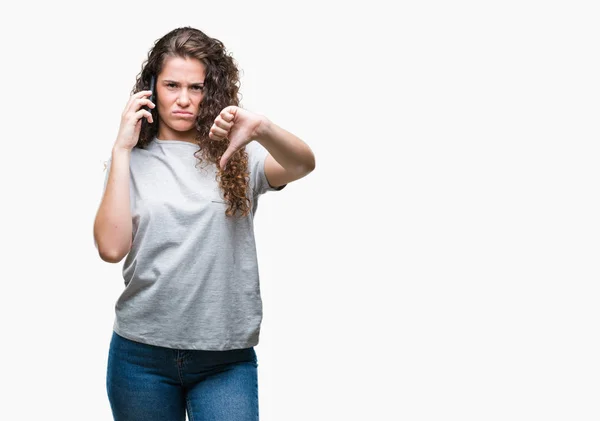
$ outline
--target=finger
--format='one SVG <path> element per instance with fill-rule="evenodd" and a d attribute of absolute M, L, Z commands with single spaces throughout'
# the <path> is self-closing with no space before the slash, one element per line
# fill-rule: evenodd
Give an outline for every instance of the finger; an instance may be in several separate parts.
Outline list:
<path fill-rule="evenodd" d="M 146 105 L 151 108 L 155 108 L 156 105 L 151 101 L 147 98 L 141 98 L 136 101 L 137 106 L 137 109 L 142 108 L 140 107 Z"/>
<path fill-rule="evenodd" d="M 153 121 L 152 114 L 148 111 L 144 109 L 141 109 L 134 114 L 136 120 L 140 120 L 141 118 L 145 118 L 147 119 L 149 123 L 153 123 Z"/>
<path fill-rule="evenodd" d="M 143 90 L 134 94 L 133 97 L 140 98 L 146 96 L 150 96 L 152 93 L 152 91 L 150 90 Z"/>
<path fill-rule="evenodd" d="M 227 131 L 229 131 L 233 125 L 234 124 L 231 120 L 231 122 L 228 122 L 222 118 L 217 118 L 214 123 L 216 126 Z"/>
<path fill-rule="evenodd" d="M 209 138 L 213 140 L 220 141 L 224 140 L 227 137 L 221 136 L 219 136 L 215 134 L 211 131 L 210 133 L 209 131 Z"/>
<path fill-rule="evenodd" d="M 213 125 L 210 130 L 210 134 L 211 132 L 215 138 L 222 138 L 220 139 L 226 138 L 229 132 L 229 131 L 218 127 L 215 125 Z"/>
<path fill-rule="evenodd" d="M 226 170 L 227 162 L 229 160 L 225 160 L 223 158 L 220 162 L 220 167 L 222 171 L 225 171 Z"/>
<path fill-rule="evenodd" d="M 124 115 L 130 112 L 135 112 L 145 105 L 149 106 L 151 108 L 155 108 L 156 105 L 153 103 L 147 98 L 137 98 L 134 94 L 130 99 L 123 113 Z"/>
<path fill-rule="evenodd" d="M 128 101 L 128 106 L 135 102 L 137 100 L 142 98 L 149 97 L 152 93 L 152 91 L 148 90 L 142 90 L 130 96 L 129 103 Z"/>
<path fill-rule="evenodd" d="M 232 122 L 235 117 L 235 106 L 231 105 L 231 106 L 223 108 L 223 109 L 219 115 L 227 123 Z"/>

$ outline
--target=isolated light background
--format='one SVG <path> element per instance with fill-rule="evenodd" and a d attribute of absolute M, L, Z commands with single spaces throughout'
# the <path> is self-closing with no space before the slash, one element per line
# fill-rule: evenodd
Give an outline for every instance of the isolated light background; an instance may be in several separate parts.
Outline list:
<path fill-rule="evenodd" d="M 67 3 L 4 5 L 0 17 L 3 50 L 1 111 L 2 119 L 2 263 L 3 397 L 0 419 L 109 420 L 111 416 L 105 389 L 105 369 L 116 300 L 123 289 L 121 265 L 101 262 L 93 243 L 93 224 L 104 184 L 103 162 L 108 159 L 130 91 L 153 42 L 175 27 L 191 25 L 222 41 L 241 67 L 242 105 L 301 137 L 315 151 L 316 171 L 279 192 L 262 195 L 255 221 L 264 315 L 258 346 L 261 420 L 597 420 L 599 416 L 598 258 L 599 246 L 598 151 L 599 73 L 597 12 L 593 2 L 474 2 L 321 2 L 139 2 L 116 5 Z"/>

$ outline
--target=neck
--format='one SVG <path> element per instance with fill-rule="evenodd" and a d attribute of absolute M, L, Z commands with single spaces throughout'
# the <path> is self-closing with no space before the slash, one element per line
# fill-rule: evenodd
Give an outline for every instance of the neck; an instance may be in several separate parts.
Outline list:
<path fill-rule="evenodd" d="M 190 130 L 186 131 L 178 131 L 173 129 L 169 127 L 165 124 L 160 124 L 156 137 L 160 140 L 175 140 L 187 142 L 191 143 L 196 144 L 196 138 L 197 130 L 194 128 Z"/>

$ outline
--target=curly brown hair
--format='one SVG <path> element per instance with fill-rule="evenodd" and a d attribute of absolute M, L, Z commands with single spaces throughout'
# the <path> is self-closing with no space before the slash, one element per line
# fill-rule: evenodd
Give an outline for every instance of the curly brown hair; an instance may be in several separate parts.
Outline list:
<path fill-rule="evenodd" d="M 142 70 L 136 77 L 136 82 L 130 94 L 149 89 L 151 76 L 160 74 L 167 58 L 176 57 L 197 59 L 205 65 L 204 93 L 196 123 L 196 142 L 200 149 L 193 154 L 198 160 L 197 166 L 203 159 L 216 165 L 217 169 L 216 179 L 228 204 L 225 212 L 227 216 L 239 215 L 246 216 L 250 213 L 251 203 L 247 193 L 249 183 L 248 162 L 248 155 L 244 147 L 229 158 L 225 171 L 220 170 L 218 163 L 229 145 L 229 139 L 217 141 L 209 138 L 209 131 L 214 121 L 223 108 L 232 105 L 239 106 L 238 94 L 240 85 L 239 74 L 236 62 L 221 41 L 208 36 L 200 30 L 190 27 L 182 27 L 171 31 L 156 41 L 154 47 L 149 51 L 147 60 L 142 64 Z M 136 147 L 144 149 L 158 132 L 158 112 L 155 106 L 151 111 L 153 119 L 157 124 L 143 124 Z"/>

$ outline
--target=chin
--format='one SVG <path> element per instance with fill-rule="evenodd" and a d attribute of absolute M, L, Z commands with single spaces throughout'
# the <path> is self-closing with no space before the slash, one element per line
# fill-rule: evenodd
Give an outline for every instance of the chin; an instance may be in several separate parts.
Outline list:
<path fill-rule="evenodd" d="M 168 125 L 173 129 L 171 130 L 174 130 L 180 132 L 187 132 L 191 130 L 195 129 L 195 122 L 189 123 L 191 122 L 174 122 Z"/>

